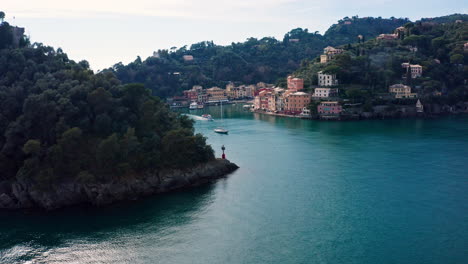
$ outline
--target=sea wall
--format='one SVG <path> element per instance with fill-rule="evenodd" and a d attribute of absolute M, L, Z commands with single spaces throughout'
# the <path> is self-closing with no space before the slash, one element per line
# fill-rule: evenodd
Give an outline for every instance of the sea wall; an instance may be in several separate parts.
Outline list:
<path fill-rule="evenodd" d="M 31 183 L 23 183 L 15 181 L 6 181 L 0 182 L 0 209 L 15 209 L 38 208 L 47 210 L 51 210 L 74 205 L 83 204 L 88 204 L 100 206 L 123 200 L 134 200 L 142 197 L 171 191 L 177 189 L 190 187 L 208 183 L 216 179 L 223 177 L 237 169 L 237 165 L 227 160 L 218 159 L 190 169 L 184 170 L 164 170 L 154 174 L 150 174 L 137 177 L 120 179 L 104 183 L 94 183 L 64 182 L 55 184 L 45 190 Z"/>

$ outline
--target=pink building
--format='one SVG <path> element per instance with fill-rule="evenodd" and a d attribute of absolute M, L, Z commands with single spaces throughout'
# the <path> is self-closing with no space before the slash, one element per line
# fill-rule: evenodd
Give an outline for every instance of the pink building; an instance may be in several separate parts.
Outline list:
<path fill-rule="evenodd" d="M 269 99 L 272 92 L 271 89 L 265 89 L 261 91 L 260 91 L 258 95 L 254 97 L 254 109 L 257 110 L 268 110 L 269 108 Z"/>
<path fill-rule="evenodd" d="M 298 91 L 303 89 L 304 87 L 304 80 L 300 78 L 293 78 L 292 76 L 288 76 L 287 81 L 287 87 L 289 90 Z"/>
<path fill-rule="evenodd" d="M 339 115 L 342 111 L 342 107 L 338 102 L 334 101 L 333 102 L 327 101 L 329 102 L 322 102 L 318 105 L 317 110 L 320 115 Z"/>
<path fill-rule="evenodd" d="M 184 96 L 185 97 L 192 102 L 197 101 L 198 99 L 198 92 L 194 90 L 185 90 L 184 92 L 183 90 Z"/>

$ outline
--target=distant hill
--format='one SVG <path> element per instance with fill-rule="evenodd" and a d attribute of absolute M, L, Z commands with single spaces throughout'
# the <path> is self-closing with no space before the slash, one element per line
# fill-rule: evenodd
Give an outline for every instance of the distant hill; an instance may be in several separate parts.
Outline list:
<path fill-rule="evenodd" d="M 285 34 L 283 40 L 267 37 L 261 39 L 249 38 L 245 42 L 233 43 L 227 46 L 219 46 L 210 41 L 202 42 L 176 49 L 166 50 L 159 50 L 155 55 L 144 60 L 138 57 L 135 61 L 126 65 L 119 63 L 106 71 L 114 72 L 123 83 L 143 83 L 152 90 L 154 95 L 164 97 L 179 94 L 184 90 L 189 89 L 194 85 L 213 86 L 223 86 L 230 81 L 245 83 L 252 83 L 263 82 L 274 83 L 300 67 L 302 61 L 311 60 L 321 53 L 326 46 L 356 43 L 358 35 L 362 35 L 366 38 L 373 38 L 382 33 L 391 33 L 395 28 L 410 22 L 407 18 L 360 18 L 356 17 L 350 18 L 346 17 L 333 26 L 323 35 L 317 32 L 309 32 L 308 29 L 296 28 Z M 192 55 L 194 60 L 184 61 L 183 55 Z"/>

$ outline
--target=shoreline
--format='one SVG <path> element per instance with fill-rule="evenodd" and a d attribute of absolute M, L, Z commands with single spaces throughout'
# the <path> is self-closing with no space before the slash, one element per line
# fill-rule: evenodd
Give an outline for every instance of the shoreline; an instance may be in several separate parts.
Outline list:
<path fill-rule="evenodd" d="M 309 116 L 291 115 L 279 113 L 275 113 L 263 111 L 254 110 L 250 113 L 272 116 L 275 116 L 287 118 L 293 118 L 309 120 L 324 121 L 352 121 L 375 120 L 398 119 L 403 119 L 420 118 L 425 119 L 436 118 L 444 116 L 457 115 L 468 115 L 468 112 L 451 112 L 429 113 L 403 113 L 401 112 L 391 113 L 384 115 L 378 114 L 366 115 L 360 114 L 352 115 L 330 116 Z"/>
<path fill-rule="evenodd" d="M 48 211 L 69 207 L 81 205 L 89 205 L 98 207 L 121 201 L 136 200 L 145 197 L 169 192 L 181 189 L 191 188 L 210 183 L 216 180 L 227 176 L 239 168 L 236 164 L 232 163 L 228 160 L 216 159 L 207 163 L 196 166 L 192 168 L 183 170 L 177 169 L 162 170 L 153 174 L 149 174 L 131 178 L 123 178 L 109 182 L 99 183 L 80 183 L 76 181 L 56 183 L 50 188 L 46 190 L 41 190 L 34 184 L 29 182 L 7 181 L 0 182 L 0 210 L 14 210 L 37 209 Z"/>

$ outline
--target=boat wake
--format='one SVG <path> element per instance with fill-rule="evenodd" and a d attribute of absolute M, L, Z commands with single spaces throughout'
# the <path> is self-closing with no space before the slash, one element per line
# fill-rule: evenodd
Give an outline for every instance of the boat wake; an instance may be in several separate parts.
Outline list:
<path fill-rule="evenodd" d="M 189 114 L 184 114 L 187 116 L 192 119 L 196 121 L 208 121 L 208 119 L 201 116 Z"/>

